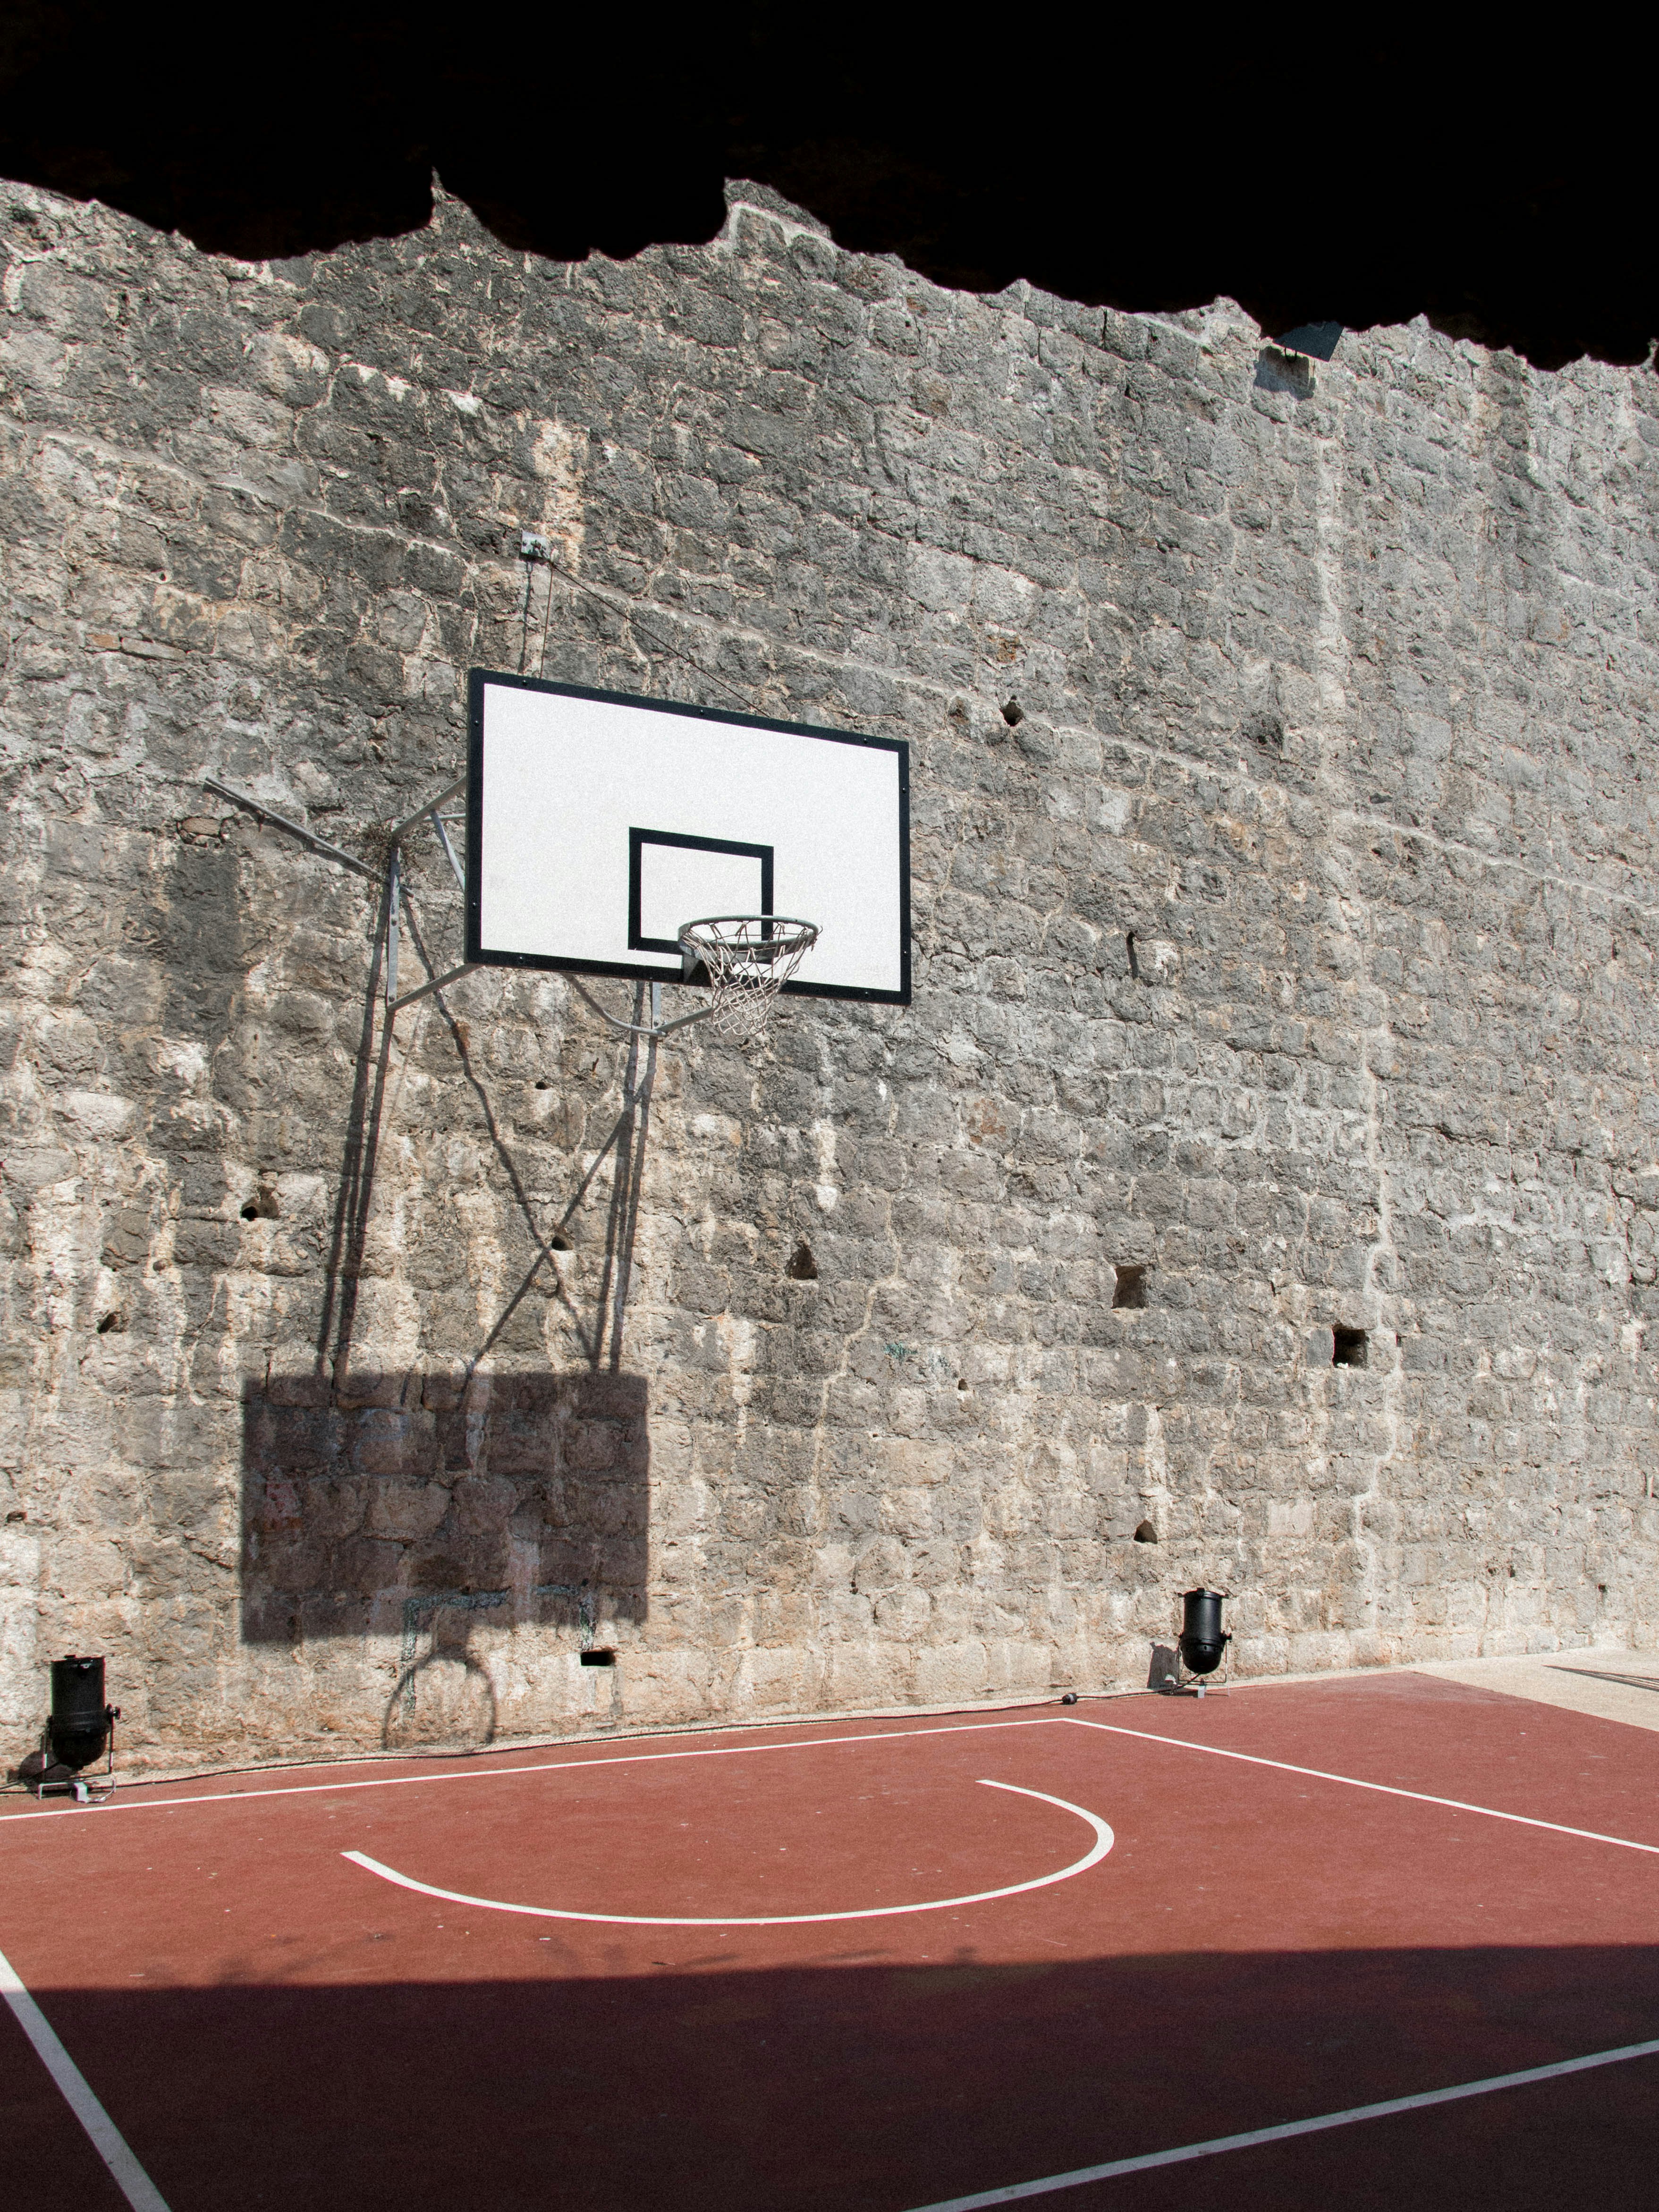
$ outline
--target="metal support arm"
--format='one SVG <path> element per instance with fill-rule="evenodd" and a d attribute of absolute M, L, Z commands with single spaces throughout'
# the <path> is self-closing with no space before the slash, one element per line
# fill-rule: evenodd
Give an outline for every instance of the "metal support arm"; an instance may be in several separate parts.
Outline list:
<path fill-rule="evenodd" d="M 201 777 L 202 787 L 253 815 L 262 823 L 267 823 L 287 832 L 325 857 L 372 880 L 377 878 L 378 872 L 365 861 L 322 838 L 305 826 L 270 809 L 248 793 L 243 793 L 210 775 Z"/>
<path fill-rule="evenodd" d="M 660 982 L 653 980 L 651 984 L 652 1019 L 649 1024 L 632 1024 L 613 1015 L 597 1001 L 573 974 L 566 978 L 585 1003 L 616 1032 L 659 1041 L 679 1030 L 710 1017 L 713 1006 L 702 1006 L 665 1024 L 660 1019 Z"/>
<path fill-rule="evenodd" d="M 527 1273 L 471 1366 L 489 1352 L 553 1254 L 608 1156 L 617 1153 L 617 1192 L 613 1199 L 615 1285 L 610 1294 L 612 1369 L 620 1358 L 621 1330 L 629 1289 L 635 1218 L 659 1044 L 677 1031 L 708 1018 L 714 1009 L 707 1003 L 666 1022 L 662 1019 L 661 981 L 650 980 L 649 1024 L 627 1021 L 610 1012 L 573 974 L 570 987 L 611 1031 L 631 1039 L 622 1109 L 551 1231 L 543 1235 L 520 1190 L 537 1251 Z M 428 822 L 464 897 L 466 890 L 465 866 L 439 810 L 465 787 L 466 777 L 458 777 L 386 835 L 384 866 L 374 866 L 214 776 L 202 775 L 202 787 L 336 863 L 382 887 L 385 938 L 383 1055 L 389 1050 L 397 1012 L 471 975 L 478 963 L 465 961 L 441 973 L 433 973 L 405 884 L 404 845 L 412 832 Z M 427 978 L 413 989 L 399 990 L 399 957 L 405 925 Z M 406 1608 L 402 1695 L 413 1695 L 415 1613 Z M 461 1598 L 451 1594 L 431 1602 L 491 1607 L 500 1601 L 500 1593 L 486 1593 Z M 591 1358 L 598 1364 L 606 1327 L 604 1293 Z M 592 1641 L 591 1599 L 583 1598 L 584 1645 Z M 636 1078 L 639 1039 L 648 1046 L 646 1071 Z M 570 1595 L 564 1585 L 547 1585 L 539 1594 Z M 607 1248 L 606 1283 L 611 1282 L 611 1248 Z"/>
<path fill-rule="evenodd" d="M 388 834 L 390 842 L 396 843 L 417 827 L 429 816 L 435 817 L 437 809 L 465 787 L 466 777 L 463 775 L 453 780 L 433 798 L 401 823 L 393 827 Z"/>
<path fill-rule="evenodd" d="M 464 963 L 429 980 L 422 986 L 388 1000 L 388 1012 L 394 1014 L 403 1008 L 474 973 L 477 963 Z"/>
<path fill-rule="evenodd" d="M 398 978 L 404 891 L 401 848 L 405 839 L 423 823 L 429 822 L 461 891 L 465 892 L 465 870 L 439 809 L 465 788 L 465 775 L 456 778 L 386 834 L 391 849 L 386 868 L 387 930 L 385 1001 L 390 1015 L 471 974 L 477 963 L 462 963 L 406 993 L 398 991 Z M 202 787 L 297 839 L 322 855 L 371 880 L 379 879 L 379 872 L 368 863 L 216 777 L 204 775 Z M 713 1008 L 702 1006 L 665 1023 L 660 1019 L 660 983 L 653 980 L 650 1024 L 632 1024 L 609 1012 L 573 974 L 568 980 L 586 1004 L 616 1033 L 659 1041 L 708 1018 Z"/>

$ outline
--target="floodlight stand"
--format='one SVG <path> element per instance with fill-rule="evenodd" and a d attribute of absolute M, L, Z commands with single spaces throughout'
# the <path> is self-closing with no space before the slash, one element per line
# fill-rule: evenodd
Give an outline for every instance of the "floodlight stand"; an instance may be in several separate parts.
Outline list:
<path fill-rule="evenodd" d="M 1226 1659 L 1223 1661 L 1221 1667 L 1211 1674 L 1200 1675 L 1192 1674 L 1177 1655 L 1176 1679 L 1173 1686 L 1175 1694 L 1185 1694 L 1191 1691 L 1200 1700 L 1206 1694 L 1206 1689 L 1229 1686 L 1231 1679 Z"/>
<path fill-rule="evenodd" d="M 79 1805 L 106 1803 L 117 1786 L 113 1772 L 113 1750 L 116 1723 L 120 1717 L 120 1708 L 108 1707 L 107 1712 L 107 1737 L 105 1770 L 95 1780 L 89 1779 L 83 1770 L 70 1775 L 66 1779 L 49 1781 L 45 1777 L 53 1761 L 50 1723 L 43 1725 L 40 1741 L 42 1754 L 47 1764 L 33 1786 L 38 1802 L 43 1801 L 46 1794 L 70 1793 Z"/>

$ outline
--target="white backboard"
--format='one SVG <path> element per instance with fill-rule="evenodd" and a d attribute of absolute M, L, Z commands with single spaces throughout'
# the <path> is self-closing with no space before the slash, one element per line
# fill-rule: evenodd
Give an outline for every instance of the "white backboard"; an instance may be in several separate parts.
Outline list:
<path fill-rule="evenodd" d="M 794 994 L 907 1004 L 910 1000 L 908 751 L 904 743 L 477 671 L 471 672 L 467 958 L 482 963 L 679 981 L 683 967 L 676 934 L 683 923 L 711 915 L 769 913 L 817 923 L 822 934 L 787 990 Z"/>

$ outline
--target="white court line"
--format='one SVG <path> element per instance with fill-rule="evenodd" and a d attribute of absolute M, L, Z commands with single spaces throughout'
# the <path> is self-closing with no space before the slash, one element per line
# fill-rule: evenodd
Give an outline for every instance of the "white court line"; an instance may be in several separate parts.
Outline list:
<path fill-rule="evenodd" d="M 1087 2167 L 1040 2179 L 939 2201 L 915 2212 L 970 2212 L 1108 2179 L 1540 2081 L 1632 2059 L 1659 2055 L 1659 2039 L 1479 2081 Z M 1651 1854 L 1659 1854 L 1659 1846 L 1471 1803 L 1224 1748 L 1215 1745 L 1067 1716 L 1068 1723 L 1171 1747 L 1190 1750 L 1328 1782 Z"/>
<path fill-rule="evenodd" d="M 1280 1760 L 1242 1753 L 1187 1739 L 1178 1739 L 1066 1716 L 1066 1723 L 1124 1735 L 1138 1740 L 1194 1751 L 1413 1801 L 1646 1853 L 1659 1855 L 1659 1844 L 1641 1842 L 1372 1781 L 1310 1769 Z"/>
<path fill-rule="evenodd" d="M 1105 1822 L 1083 1808 L 1046 1793 L 982 1778 L 980 1784 L 1048 1802 L 1076 1815 L 1094 1828 L 1096 1841 L 1088 1853 L 1064 1869 L 1042 1876 L 984 1892 L 899 1905 L 782 1916 L 694 1917 L 625 1915 L 543 1907 L 485 1899 L 448 1891 L 419 1881 L 354 1850 L 340 1855 L 373 1874 L 406 1889 L 459 1905 L 538 1917 L 617 1924 L 686 1927 L 757 1927 L 861 1919 L 942 1910 L 1000 1899 L 1057 1883 L 1081 1874 L 1099 1862 L 1114 1847 L 1113 1832 Z"/>
<path fill-rule="evenodd" d="M 1039 2179 L 963 2196 L 914 2209 L 914 2212 L 972 2212 L 1108 2179 L 1230 2152 L 1273 2143 L 1303 2136 L 1542 2081 L 1626 2061 L 1659 2055 L 1659 2040 L 1650 2040 L 1549 2064 L 1334 2112 L 1079 2169 Z"/>
<path fill-rule="evenodd" d="M 168 2208 L 3 1953 L 0 1953 L 0 1990 L 19 2024 L 135 2212 L 168 2212 Z M 26 2143 L 8 2146 L 12 2161 L 27 2166 L 30 2148 Z"/>
<path fill-rule="evenodd" d="M 504 1779 L 520 1776 L 627 1764 L 740 1755 L 921 1736 L 1060 1724 L 1063 1716 L 1053 1715 L 1033 1720 L 874 1732 L 830 1738 L 801 1739 L 775 1744 L 719 1746 L 699 1750 L 623 1755 L 380 1778 L 357 1782 L 333 1783 L 110 1802 L 92 1808 L 67 1805 L 43 1812 L 0 1815 L 0 1824 L 15 1821 L 44 1823 L 60 1819 L 76 1819 L 91 1809 L 101 1813 L 148 1810 L 213 1802 L 239 1802 L 274 1797 L 457 1782 Z"/>
<path fill-rule="evenodd" d="M 95 1808 L 66 1805 L 46 1811 L 0 1815 L 0 1825 L 16 1822 L 41 1824 L 82 1817 L 91 1809 L 103 1814 L 160 1809 L 207 1803 L 252 1802 L 283 1796 L 511 1778 L 520 1776 L 621 1765 L 754 1754 L 945 1734 L 971 1733 L 1053 1725 L 1078 1726 L 1224 1758 L 1637 1850 L 1659 1855 L 1659 1846 L 1489 1808 L 1177 1738 L 1059 1714 L 1004 1723 L 971 1723 L 798 1740 L 765 1745 L 727 1745 L 692 1751 L 631 1754 L 341 1782 L 110 1802 Z"/>

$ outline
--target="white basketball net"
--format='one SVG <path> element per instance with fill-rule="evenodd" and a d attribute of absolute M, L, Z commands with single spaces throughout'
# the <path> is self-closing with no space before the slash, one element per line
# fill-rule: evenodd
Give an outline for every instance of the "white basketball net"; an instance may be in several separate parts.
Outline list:
<path fill-rule="evenodd" d="M 678 936 L 689 963 L 700 963 L 707 973 L 714 1002 L 710 1018 L 717 1033 L 731 1042 L 758 1041 L 767 1031 L 781 992 L 821 933 L 816 925 L 787 917 L 739 915 L 707 918 L 684 924 Z"/>

